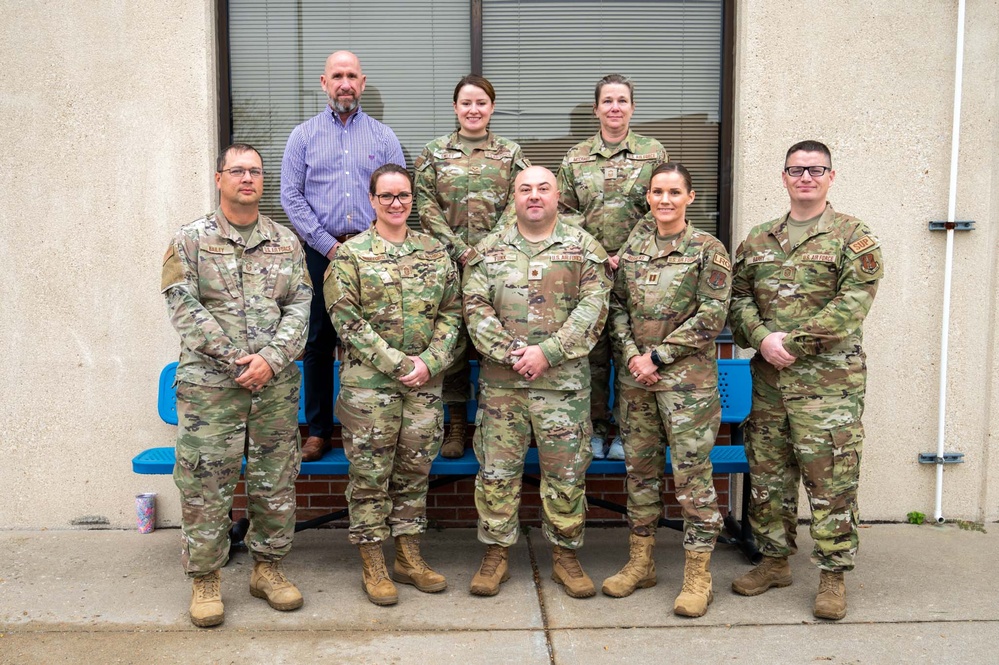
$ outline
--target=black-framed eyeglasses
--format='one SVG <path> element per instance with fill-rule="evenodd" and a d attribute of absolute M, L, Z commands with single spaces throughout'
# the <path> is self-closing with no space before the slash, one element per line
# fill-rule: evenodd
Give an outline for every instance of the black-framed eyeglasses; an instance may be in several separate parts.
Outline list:
<path fill-rule="evenodd" d="M 223 169 L 221 172 L 229 173 L 233 178 L 242 178 L 247 172 L 254 179 L 262 177 L 265 173 L 264 169 L 254 168 L 247 169 L 240 167 L 235 167 L 228 169 Z"/>
<path fill-rule="evenodd" d="M 413 198 L 413 194 L 410 192 L 402 192 L 395 195 L 388 193 L 377 194 L 375 198 L 379 201 L 380 204 L 386 207 L 390 207 L 397 198 L 400 204 L 406 205 L 411 202 Z"/>
<path fill-rule="evenodd" d="M 816 178 L 821 176 L 832 169 L 828 166 L 789 166 L 784 169 L 788 176 L 797 178 L 802 176 L 807 169 L 809 175 Z"/>

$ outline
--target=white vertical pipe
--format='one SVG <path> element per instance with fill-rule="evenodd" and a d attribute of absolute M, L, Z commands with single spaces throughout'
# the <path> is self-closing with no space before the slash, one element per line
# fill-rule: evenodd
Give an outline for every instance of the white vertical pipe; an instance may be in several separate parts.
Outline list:
<path fill-rule="evenodd" d="M 936 478 L 935 509 L 934 517 L 936 522 L 940 523 L 944 521 L 942 510 L 943 492 L 943 462 L 945 439 L 950 309 L 953 261 L 954 225 L 956 218 L 956 208 L 961 106 L 963 77 L 963 60 L 965 25 L 965 0 L 959 0 L 958 11 L 957 41 L 951 160 L 947 222 L 944 276 L 944 291 L 941 339 L 941 353 L 939 393 Z"/>

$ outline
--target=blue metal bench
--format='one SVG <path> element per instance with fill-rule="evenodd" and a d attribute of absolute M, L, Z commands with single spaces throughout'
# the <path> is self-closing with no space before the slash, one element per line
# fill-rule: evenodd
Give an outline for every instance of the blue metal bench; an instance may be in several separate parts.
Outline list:
<path fill-rule="evenodd" d="M 718 366 L 722 411 L 722 422 L 731 426 L 732 445 L 714 447 L 711 454 L 714 474 L 745 474 L 741 501 L 743 520 L 741 524 L 731 515 L 726 516 L 726 527 L 729 535 L 720 540 L 740 547 L 754 563 L 759 557 L 748 524 L 749 469 L 743 445 L 742 424 L 749 415 L 751 403 L 751 378 L 747 360 L 718 359 Z M 475 475 L 480 468 L 472 450 L 466 450 L 463 457 L 457 459 L 437 458 L 431 466 L 431 489 Z M 157 475 L 172 474 L 175 461 L 175 450 L 172 446 L 146 449 L 132 459 L 134 473 Z M 161 419 L 168 424 L 177 425 L 175 381 L 177 362 L 165 366 L 159 378 L 158 411 Z M 300 476 L 344 476 L 348 474 L 349 463 L 342 448 L 334 448 L 316 462 L 302 462 Z M 587 469 L 587 475 L 624 475 L 626 470 L 624 461 L 594 460 Z M 534 477 L 540 473 L 537 448 L 530 448 L 525 463 L 525 482 L 536 484 Z M 296 531 L 315 527 L 346 516 L 344 509 L 310 520 L 298 522 Z M 589 495 L 587 503 L 626 515 L 626 507 Z M 662 518 L 659 525 L 682 530 L 682 521 Z M 473 423 L 478 403 L 470 399 L 465 416 Z M 300 398 L 298 418 L 300 426 L 305 424 L 304 400 Z M 339 391 L 338 361 L 335 368 L 334 401 Z M 473 361 L 472 384 L 477 385 L 478 365 Z M 670 458 L 667 451 L 665 473 L 672 474 Z M 245 530 L 245 525 L 235 527 L 234 531 Z"/>

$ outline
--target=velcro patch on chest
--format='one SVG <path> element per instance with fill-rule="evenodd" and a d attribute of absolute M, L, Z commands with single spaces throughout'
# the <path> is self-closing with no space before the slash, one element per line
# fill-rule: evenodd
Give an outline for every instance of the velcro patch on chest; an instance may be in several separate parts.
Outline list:
<path fill-rule="evenodd" d="M 731 270 L 731 262 L 724 256 L 720 254 L 715 254 L 713 258 L 713 262 L 727 270 Z"/>
<path fill-rule="evenodd" d="M 571 164 L 591 162 L 596 161 L 596 155 L 588 155 L 590 156 L 577 157 L 570 159 L 569 162 Z"/>
<path fill-rule="evenodd" d="M 265 245 L 262 249 L 265 254 L 269 254 L 290 253 L 293 249 L 292 245 Z"/>
<path fill-rule="evenodd" d="M 541 280 L 544 274 L 545 264 L 541 263 L 532 263 L 529 268 L 528 273 L 528 280 Z"/>
<path fill-rule="evenodd" d="M 856 241 L 848 245 L 851 250 L 856 254 L 859 254 L 864 251 L 872 248 L 877 244 L 875 240 L 868 235 L 866 235 Z"/>
<path fill-rule="evenodd" d="M 432 250 L 426 251 L 421 254 L 422 258 L 429 260 L 437 260 L 441 259 L 445 255 L 445 251 L 441 249 L 437 250 Z"/>
<path fill-rule="evenodd" d="M 636 160 L 649 160 L 657 158 L 659 156 L 657 152 L 650 152 L 652 153 L 634 154 L 631 157 L 631 159 Z"/>
<path fill-rule="evenodd" d="M 577 262 L 581 263 L 584 262 L 584 257 L 580 254 L 568 254 L 565 253 L 561 254 L 549 254 L 548 259 L 553 262 Z"/>
<path fill-rule="evenodd" d="M 484 260 L 488 264 L 511 261 L 515 261 L 517 257 L 516 253 L 504 252 L 502 253 L 493 253 L 486 255 Z"/>
<path fill-rule="evenodd" d="M 463 153 L 460 151 L 437 151 L 434 156 L 439 159 L 456 159 L 462 157 Z"/>
<path fill-rule="evenodd" d="M 769 254 L 762 254 L 749 257 L 746 261 L 747 265 L 755 265 L 757 264 L 775 262 L 776 260 L 776 256 Z"/>
<path fill-rule="evenodd" d="M 207 244 L 202 247 L 203 250 L 212 254 L 234 254 L 234 246 L 222 244 Z"/>
<path fill-rule="evenodd" d="M 837 258 L 834 254 L 830 254 L 810 253 L 808 254 L 803 254 L 800 258 L 805 261 L 836 263 Z"/>
<path fill-rule="evenodd" d="M 667 259 L 667 264 L 692 264 L 697 262 L 697 257 L 689 256 L 668 256 Z"/>

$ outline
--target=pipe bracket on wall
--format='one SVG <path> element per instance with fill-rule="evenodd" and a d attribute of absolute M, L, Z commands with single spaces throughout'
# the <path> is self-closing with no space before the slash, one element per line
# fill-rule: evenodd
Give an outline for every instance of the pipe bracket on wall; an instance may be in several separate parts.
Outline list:
<path fill-rule="evenodd" d="M 921 453 L 917 456 L 920 464 L 955 464 L 964 463 L 964 453 L 956 452 L 945 452 L 941 458 L 935 453 Z"/>
<path fill-rule="evenodd" d="M 956 231 L 969 231 L 974 229 L 975 223 L 974 221 L 956 221 L 952 223 L 944 221 L 930 221 L 928 225 L 929 231 L 946 231 L 952 229 Z"/>

